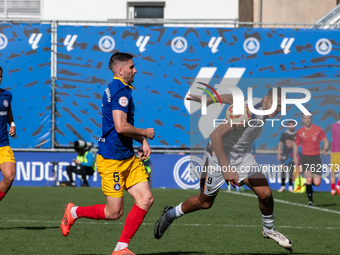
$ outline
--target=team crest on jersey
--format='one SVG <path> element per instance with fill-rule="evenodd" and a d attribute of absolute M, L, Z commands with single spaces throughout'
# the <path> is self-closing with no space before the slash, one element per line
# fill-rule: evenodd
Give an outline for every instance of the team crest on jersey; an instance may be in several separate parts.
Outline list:
<path fill-rule="evenodd" d="M 121 185 L 119 184 L 115 184 L 114 186 L 114 190 L 119 191 L 121 189 Z"/>
<path fill-rule="evenodd" d="M 7 107 L 9 106 L 9 104 L 7 100 L 4 100 L 3 103 L 4 106 Z"/>
<path fill-rule="evenodd" d="M 121 96 L 123 97 L 120 97 L 118 103 L 119 101 L 119 103 L 122 107 L 126 107 L 128 104 L 128 100 L 125 96 Z"/>

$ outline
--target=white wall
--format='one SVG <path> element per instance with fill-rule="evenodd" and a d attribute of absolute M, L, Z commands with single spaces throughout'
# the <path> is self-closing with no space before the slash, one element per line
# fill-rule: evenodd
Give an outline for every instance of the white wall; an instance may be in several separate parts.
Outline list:
<path fill-rule="evenodd" d="M 124 0 L 42 0 L 42 15 L 41 19 L 46 20 L 76 20 L 105 21 L 109 19 L 127 19 L 127 2 L 165 2 L 164 17 L 166 19 L 233 19 L 238 18 L 238 0 L 166 0 L 162 1 L 148 0 L 134 0 L 130 1 Z"/>

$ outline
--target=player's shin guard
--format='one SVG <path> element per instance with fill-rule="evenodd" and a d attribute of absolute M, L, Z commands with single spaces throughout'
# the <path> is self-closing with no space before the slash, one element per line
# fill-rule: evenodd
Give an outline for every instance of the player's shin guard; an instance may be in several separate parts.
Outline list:
<path fill-rule="evenodd" d="M 148 211 L 145 210 L 139 207 L 135 204 L 134 205 L 127 216 L 122 233 L 118 241 L 119 242 L 128 243 L 137 231 L 143 220 L 145 216 Z"/>
<path fill-rule="evenodd" d="M 7 193 L 3 193 L 1 190 L 0 193 L 0 201 L 3 199 L 6 194 Z"/>
<path fill-rule="evenodd" d="M 99 220 L 103 219 L 107 219 L 106 218 L 104 210 L 106 205 L 104 204 L 97 204 L 97 205 L 82 207 L 78 206 L 76 213 L 79 218 L 87 218 Z"/>

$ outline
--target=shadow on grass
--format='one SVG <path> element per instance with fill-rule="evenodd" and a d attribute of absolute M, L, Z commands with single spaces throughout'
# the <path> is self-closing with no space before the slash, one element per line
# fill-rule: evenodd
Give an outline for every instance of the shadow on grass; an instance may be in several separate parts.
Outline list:
<path fill-rule="evenodd" d="M 339 206 L 340 204 L 340 203 L 334 204 L 335 203 L 331 204 L 319 204 L 314 206 L 317 207 L 326 207 Z"/>
<path fill-rule="evenodd" d="M 39 230 L 54 229 L 60 228 L 59 226 L 55 226 L 53 227 L 15 227 L 1 228 L 0 226 L 0 231 L 3 230 L 9 230 L 18 229 L 33 230 Z"/>

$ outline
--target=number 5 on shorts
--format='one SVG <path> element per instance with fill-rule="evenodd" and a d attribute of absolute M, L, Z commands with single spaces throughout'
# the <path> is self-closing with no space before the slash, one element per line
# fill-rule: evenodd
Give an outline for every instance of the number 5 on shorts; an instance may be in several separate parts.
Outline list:
<path fill-rule="evenodd" d="M 113 181 L 116 183 L 118 183 L 120 180 L 119 172 L 114 172 L 113 175 Z"/>

